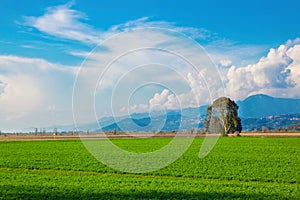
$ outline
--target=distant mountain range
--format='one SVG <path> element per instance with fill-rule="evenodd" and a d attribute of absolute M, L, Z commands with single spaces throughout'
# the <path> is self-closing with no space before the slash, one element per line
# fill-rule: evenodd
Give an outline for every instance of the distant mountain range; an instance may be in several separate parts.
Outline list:
<path fill-rule="evenodd" d="M 111 130 L 126 131 L 145 131 L 145 132 L 161 130 L 162 131 L 171 131 L 184 130 L 194 128 L 203 128 L 207 105 L 196 108 L 187 108 L 180 110 L 168 110 L 165 117 L 161 112 L 151 113 L 152 119 L 150 119 L 149 113 L 134 113 L 129 116 L 113 117 L 106 117 L 102 118 L 97 122 L 77 126 L 77 130 L 82 131 L 107 131 Z M 249 97 L 242 101 L 235 102 L 239 105 L 239 116 L 241 117 L 242 121 L 243 130 L 250 130 L 259 129 L 263 126 L 273 129 L 280 127 L 287 126 L 294 123 L 300 122 L 300 99 L 278 98 L 260 94 Z M 58 126 L 45 128 L 50 131 L 55 127 L 59 131 L 68 131 L 76 129 L 74 125 L 68 126 Z"/>
<path fill-rule="evenodd" d="M 267 117 L 257 118 L 242 118 L 241 117 L 242 121 L 243 130 L 246 131 L 260 130 L 263 128 L 261 127 L 266 127 L 271 130 L 281 128 L 289 130 L 289 128 L 284 128 L 299 122 L 300 122 L 300 115 L 299 113 L 297 114 L 290 114 L 272 115 Z"/>
<path fill-rule="evenodd" d="M 291 124 L 283 127 L 278 128 L 277 130 L 280 131 L 300 131 L 300 122 L 296 122 L 298 123 Z"/>
<path fill-rule="evenodd" d="M 263 125 L 271 129 L 289 125 L 300 121 L 300 99 L 276 98 L 266 95 L 260 94 L 251 96 L 242 101 L 237 101 L 239 108 L 239 115 L 242 119 L 243 130 L 248 130 L 250 131 L 256 129 L 260 130 Z M 187 129 L 198 127 L 199 128 L 203 128 L 207 105 L 196 108 L 186 108 L 181 111 L 168 111 L 166 116 L 158 116 L 152 119 L 153 125 L 152 127 L 155 127 L 155 122 L 159 122 L 165 120 L 165 125 L 160 129 L 163 131 L 167 131 Z M 119 131 L 151 131 L 149 124 L 151 120 L 148 113 L 142 113 L 138 114 L 135 114 L 130 117 L 127 117 L 117 122 L 113 122 L 108 126 L 102 126 L 102 130 L 106 131 L 115 129 Z M 139 126 L 132 126 L 133 123 Z M 101 131 L 98 128 L 97 131 Z"/>
<path fill-rule="evenodd" d="M 257 95 L 251 96 L 242 101 L 236 101 L 239 106 L 239 116 L 243 118 L 258 118 L 276 115 L 300 113 L 300 99 L 278 98 L 271 97 L 266 95 L 258 94 L 260 95 Z"/>

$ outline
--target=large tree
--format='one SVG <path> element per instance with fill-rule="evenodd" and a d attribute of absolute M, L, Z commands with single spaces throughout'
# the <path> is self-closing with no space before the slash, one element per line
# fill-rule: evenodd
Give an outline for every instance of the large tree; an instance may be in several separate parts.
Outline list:
<path fill-rule="evenodd" d="M 235 132 L 236 131 L 241 132 L 242 128 L 241 121 L 239 117 L 238 116 L 238 106 L 234 101 L 229 98 L 223 97 L 221 97 L 216 100 L 207 108 L 206 112 L 205 127 L 205 131 L 208 133 L 220 133 L 224 135 Z"/>

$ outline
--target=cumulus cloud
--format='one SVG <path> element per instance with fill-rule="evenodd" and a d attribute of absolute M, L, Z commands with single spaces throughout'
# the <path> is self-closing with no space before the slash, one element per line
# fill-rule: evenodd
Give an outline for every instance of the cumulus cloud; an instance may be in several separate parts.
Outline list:
<path fill-rule="evenodd" d="M 0 56 L 0 79 L 2 91 L 0 94 L 0 127 L 5 127 L 14 130 L 33 126 L 50 125 L 56 123 L 61 123 L 72 122 L 70 117 L 66 113 L 70 114 L 71 110 L 70 104 L 71 100 L 72 84 L 76 73 L 76 69 L 72 67 L 63 66 L 52 63 L 42 59 L 28 58 L 13 56 Z M 59 110 L 53 109 L 57 107 Z"/>
<path fill-rule="evenodd" d="M 218 62 L 222 65 L 220 66 L 227 67 L 228 67 L 232 65 L 232 61 L 228 59 L 223 59 Z"/>
<path fill-rule="evenodd" d="M 5 81 L 6 86 L 3 90 L 3 92 L 0 96 L 0 108 L 5 121 L 9 121 L 14 120 L 20 118 L 33 111 L 35 107 L 39 105 L 43 98 L 40 94 L 38 83 L 37 85 L 34 80 L 28 77 L 20 75 L 15 75 L 6 77 L 6 76 L 1 75 L 0 78 L 4 83 Z"/>
<path fill-rule="evenodd" d="M 160 93 L 155 93 L 152 98 L 148 101 L 148 104 L 141 104 L 131 105 L 130 107 L 130 111 L 131 113 L 136 112 L 150 112 L 155 111 L 168 110 L 179 109 L 181 108 L 179 100 L 180 97 L 178 97 L 167 89 L 163 89 Z M 122 107 L 122 110 L 125 114 L 126 108 L 126 107 Z"/>
<path fill-rule="evenodd" d="M 160 106 L 164 107 L 163 105 L 167 102 L 169 94 L 170 94 L 170 91 L 168 89 L 164 89 L 160 94 L 158 93 L 155 94 L 153 98 L 149 100 L 149 105 L 150 109 L 155 109 L 156 107 L 160 107 Z"/>
<path fill-rule="evenodd" d="M 86 84 L 86 89 L 81 89 L 75 101 L 80 104 L 86 101 L 79 99 L 83 96 L 86 99 L 93 99 L 95 94 L 96 102 L 101 102 L 97 107 L 97 114 L 100 116 L 111 108 L 110 97 L 116 94 L 113 99 L 114 110 L 124 113 L 127 110 L 138 112 L 147 108 L 144 106 L 136 105 L 129 109 L 124 109 L 128 104 L 129 95 L 135 88 L 147 83 L 161 84 L 165 88 L 173 92 L 167 95 L 165 91 L 160 91 L 158 95 L 162 98 L 164 96 L 164 103 L 155 103 L 157 96 L 149 97 L 148 101 L 144 99 L 143 104 L 149 104 L 147 109 L 175 109 L 186 107 L 194 107 L 200 104 L 196 100 L 197 96 L 206 99 L 201 104 L 210 100 L 208 93 L 208 87 L 196 88 L 200 85 L 203 84 L 203 77 L 209 77 L 205 79 L 212 87 L 217 79 L 218 73 L 215 73 L 216 69 L 206 52 L 197 44 L 189 38 L 185 37 L 181 34 L 175 34 L 172 30 L 170 31 L 154 28 L 141 28 L 134 31 L 125 32 L 102 43 L 102 45 L 95 49 L 84 62 L 84 65 L 79 74 L 78 83 Z M 91 103 L 82 105 L 84 111 L 89 112 L 92 117 L 94 112 L 91 108 L 87 111 L 86 105 L 93 104 Z M 192 75 L 198 80 L 202 79 L 199 83 L 190 83 Z M 83 121 L 82 114 L 78 114 L 78 118 Z M 194 88 L 196 95 L 191 91 L 191 87 Z M 202 76 L 197 78 L 199 71 Z M 212 94 L 216 91 L 212 89 Z M 143 96 L 150 96 L 144 94 Z"/>
<path fill-rule="evenodd" d="M 4 92 L 4 87 L 5 89 L 6 85 L 4 82 L 0 81 L 0 94 Z"/>
<path fill-rule="evenodd" d="M 248 65 L 243 67 L 239 67 L 233 66 L 228 70 L 227 75 L 228 82 L 227 83 L 226 88 L 229 95 L 230 96 L 236 99 L 242 99 L 250 95 L 259 93 L 263 93 L 275 96 L 282 96 L 299 97 L 299 93 L 288 93 L 299 84 L 299 80 L 298 76 L 299 72 L 299 57 L 300 53 L 299 48 L 299 40 L 297 39 L 293 41 L 288 41 L 285 45 L 280 45 L 277 49 L 271 48 L 267 55 L 261 58 L 257 63 Z"/>
<path fill-rule="evenodd" d="M 178 109 L 188 107 L 195 107 L 209 103 L 213 100 L 208 98 L 212 96 L 211 93 L 215 93 L 214 97 L 222 94 L 222 89 L 226 89 L 226 94 L 231 98 L 238 100 L 241 100 L 251 95 L 263 93 L 272 96 L 279 97 L 300 98 L 300 42 L 299 38 L 294 40 L 290 40 L 285 44 L 281 45 L 277 48 L 271 48 L 266 56 L 264 56 L 256 63 L 238 67 L 232 64 L 230 60 L 223 60 L 222 66 L 230 66 L 220 70 L 224 83 L 224 88 L 221 87 L 210 90 L 205 80 L 209 78 L 200 73 L 196 75 L 195 74 L 187 73 L 186 80 L 190 87 L 190 91 L 178 94 L 173 94 L 168 90 L 164 90 L 160 93 L 156 93 L 149 102 L 148 106 L 153 107 L 157 105 L 164 109 Z"/>
<path fill-rule="evenodd" d="M 211 103 L 215 99 L 210 97 L 222 96 L 222 88 L 218 88 L 219 90 L 214 91 L 210 91 L 205 82 L 201 74 L 194 74 L 188 73 L 186 76 L 186 82 L 189 86 L 189 90 L 185 92 L 179 93 L 173 93 L 168 89 L 164 89 L 159 93 L 155 93 L 151 99 L 149 100 L 148 104 L 134 105 L 131 107 L 135 112 L 138 110 L 144 112 L 152 110 L 173 110 L 186 108 L 190 107 L 192 108 L 197 107 Z"/>
<path fill-rule="evenodd" d="M 288 89 L 289 90 L 285 92 L 287 97 L 295 97 L 299 98 L 300 96 L 300 92 L 299 94 L 300 88 L 300 38 L 293 42 L 295 42 L 295 45 L 290 47 L 287 51 L 287 55 L 294 61 L 289 65 L 290 74 L 287 78 L 287 81 L 293 84 L 293 87 L 289 87 Z"/>

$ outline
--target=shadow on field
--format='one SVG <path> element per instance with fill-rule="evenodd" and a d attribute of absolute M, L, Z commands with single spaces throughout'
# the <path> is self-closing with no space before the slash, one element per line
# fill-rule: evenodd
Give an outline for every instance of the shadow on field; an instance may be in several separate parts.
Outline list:
<path fill-rule="evenodd" d="M 76 188 L 73 190 L 68 189 L 64 191 L 64 188 L 50 187 L 35 187 L 37 186 L 29 187 L 24 186 L 20 187 L 10 186 L 6 186 L 0 186 L 0 199 L 274 199 L 278 199 L 284 198 L 279 196 L 272 195 L 244 194 L 236 192 L 235 193 L 225 192 L 224 193 L 212 192 L 207 193 L 203 192 L 186 193 L 180 192 L 170 192 L 150 191 L 143 192 L 139 191 L 117 192 L 100 192 L 80 190 L 80 188 Z"/>

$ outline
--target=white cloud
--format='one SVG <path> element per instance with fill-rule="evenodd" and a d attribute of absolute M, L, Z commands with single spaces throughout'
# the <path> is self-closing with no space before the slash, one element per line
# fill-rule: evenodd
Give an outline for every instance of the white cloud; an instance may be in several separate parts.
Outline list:
<path fill-rule="evenodd" d="M 174 23 L 163 21 L 152 21 L 147 17 L 143 17 L 136 20 L 129 21 L 121 24 L 115 25 L 111 27 L 107 30 L 96 30 L 91 26 L 84 22 L 89 21 L 86 15 L 78 10 L 72 9 L 73 2 L 69 2 L 69 3 L 62 5 L 47 8 L 45 14 L 41 16 L 24 16 L 24 23 L 19 23 L 27 26 L 32 27 L 44 33 L 60 38 L 73 40 L 78 41 L 89 44 L 98 44 L 108 38 L 116 34 L 123 32 L 131 31 L 135 29 L 145 28 L 147 27 L 169 29 L 191 37 L 197 39 L 205 40 L 215 36 L 211 32 L 205 29 L 194 28 L 190 27 L 178 27 Z"/>
<path fill-rule="evenodd" d="M 287 76 L 287 81 L 292 84 L 293 84 L 293 87 L 289 87 L 287 92 L 286 90 L 286 96 L 289 97 L 295 97 L 300 98 L 300 56 L 300 39 L 298 39 L 296 44 L 288 49 L 287 51 L 287 55 L 294 61 L 289 65 L 290 74 L 288 78 Z"/>
<path fill-rule="evenodd" d="M 217 87 L 222 86 L 217 69 L 213 64 L 206 52 L 190 39 L 184 37 L 180 34 L 174 34 L 174 32 L 163 29 L 146 28 L 123 33 L 106 41 L 86 59 L 78 79 L 81 84 L 86 84 L 86 89 L 82 89 L 75 101 L 79 104 L 75 107 L 79 107 L 85 101 L 80 97 L 83 96 L 87 99 L 93 99 L 95 86 L 98 86 L 95 99 L 99 103 L 96 110 L 99 118 L 108 109 L 113 109 L 117 111 L 114 114 L 126 112 L 130 93 L 145 83 L 154 83 L 162 86 L 161 91 L 152 97 L 146 94 L 141 94 L 141 96 L 149 96 L 148 100 L 144 100 L 142 104 L 132 105 L 129 112 L 135 112 L 144 110 L 173 109 L 178 109 L 188 107 L 195 107 L 210 102 L 219 95 L 221 90 Z M 86 115 L 80 114 L 77 115 L 81 122 L 86 119 L 86 116 L 94 116 L 94 109 L 86 109 L 87 105 L 94 103 L 92 101 L 88 104 L 84 103 L 84 108 L 80 112 L 90 113 Z"/>
<path fill-rule="evenodd" d="M 9 121 L 14 120 L 20 118 L 33 111 L 35 107 L 39 105 L 43 97 L 40 93 L 38 84 L 36 84 L 34 80 L 29 77 L 20 75 L 12 75 L 7 77 L 2 75 L 1 74 L 0 78 L 6 85 L 4 89 L 2 94 L 0 94 L 0 106 L 1 114 L 6 116 L 2 116 L 5 121 Z"/>
<path fill-rule="evenodd" d="M 180 34 L 185 34 L 195 39 L 199 39 L 203 40 L 211 38 L 214 34 L 207 30 L 202 28 L 203 29 L 188 27 L 179 27 L 174 23 L 163 21 L 150 21 L 149 17 L 143 17 L 136 20 L 129 21 L 125 23 L 117 25 L 112 26 L 109 30 L 109 32 L 116 33 L 118 33 L 126 31 L 130 31 L 137 28 L 156 28 L 169 29 L 175 32 L 182 33 Z"/>
<path fill-rule="evenodd" d="M 146 104 L 140 104 L 136 105 L 131 105 L 130 108 L 129 113 L 127 112 L 127 108 L 123 107 L 124 109 L 123 114 L 126 115 L 130 114 L 131 113 L 136 113 L 149 112 L 149 106 Z"/>
<path fill-rule="evenodd" d="M 0 94 L 0 127 L 10 130 L 14 130 L 34 126 L 48 126 L 53 124 L 66 123 L 72 123 L 70 114 L 71 112 L 71 97 L 73 82 L 77 70 L 72 67 L 63 66 L 48 62 L 42 59 L 28 58 L 13 56 L 0 56 L 0 79 L 2 90 Z"/>
<path fill-rule="evenodd" d="M 277 49 L 271 48 L 267 56 L 261 58 L 257 63 L 248 65 L 244 67 L 240 67 L 232 66 L 228 71 L 227 76 L 228 82 L 226 87 L 229 95 L 230 96 L 236 99 L 242 99 L 248 96 L 253 94 L 262 93 L 281 97 L 279 96 L 299 97 L 300 94 L 296 92 L 292 92 L 297 85 L 299 85 L 299 58 L 300 52 L 299 48 L 297 44 L 299 40 L 297 38 L 294 42 L 290 41 L 284 45 L 280 45 Z"/>
<path fill-rule="evenodd" d="M 168 98 L 170 94 L 170 91 L 168 89 L 164 89 L 160 94 L 158 93 L 155 94 L 153 98 L 149 100 L 149 105 L 150 109 L 155 109 L 160 108 L 165 106 L 163 106 L 168 100 Z"/>
<path fill-rule="evenodd" d="M 180 109 L 190 107 L 198 107 L 198 106 L 210 103 L 214 99 L 210 99 L 211 94 L 209 90 L 206 86 L 204 81 L 200 74 L 194 77 L 190 72 L 186 76 L 187 80 L 186 81 L 190 88 L 187 92 L 179 93 L 174 93 L 167 89 L 163 89 L 160 93 L 155 93 L 151 99 L 149 100 L 148 104 L 143 104 L 131 106 L 132 110 L 137 111 L 137 110 L 145 112 L 151 110 L 169 110 Z M 220 91 L 214 91 L 217 93 Z M 139 109 L 135 109 L 138 107 Z M 140 109 L 142 107 L 144 109 Z"/>
<path fill-rule="evenodd" d="M 285 45 L 280 45 L 277 49 L 271 48 L 266 56 L 264 56 L 256 63 L 238 67 L 233 66 L 222 69 L 222 74 L 227 95 L 233 99 L 240 100 L 254 94 L 258 94 L 262 93 L 277 97 L 300 98 L 300 42 L 299 38 L 294 40 L 289 40 Z M 208 89 L 205 82 L 207 78 L 200 73 L 196 76 L 188 73 L 186 77 L 191 90 L 178 94 L 173 94 L 168 90 L 164 90 L 160 93 L 156 93 L 150 100 L 148 106 L 153 107 L 158 104 L 160 109 L 178 109 L 188 107 L 196 107 L 208 103 L 214 99 L 209 99 L 211 92 L 216 94 L 211 96 L 218 96 L 218 94 L 222 94 L 222 87 L 216 88 L 212 91 Z M 231 60 L 224 60 L 223 66 L 227 66 L 231 64 Z"/>
<path fill-rule="evenodd" d="M 232 65 L 232 61 L 228 59 L 223 59 L 219 61 L 221 65 L 221 66 L 226 67 L 230 67 L 228 66 Z"/>
<path fill-rule="evenodd" d="M 63 38 L 79 41 L 86 43 L 91 43 L 91 44 L 100 42 L 98 34 L 92 27 L 82 22 L 88 20 L 84 13 L 78 11 L 71 8 L 72 3 L 68 3 L 68 4 L 52 7 L 47 8 L 46 12 L 43 16 L 37 17 L 32 16 L 28 17 L 24 17 L 24 25 L 31 26 L 37 29 L 42 32 L 58 37 Z"/>

